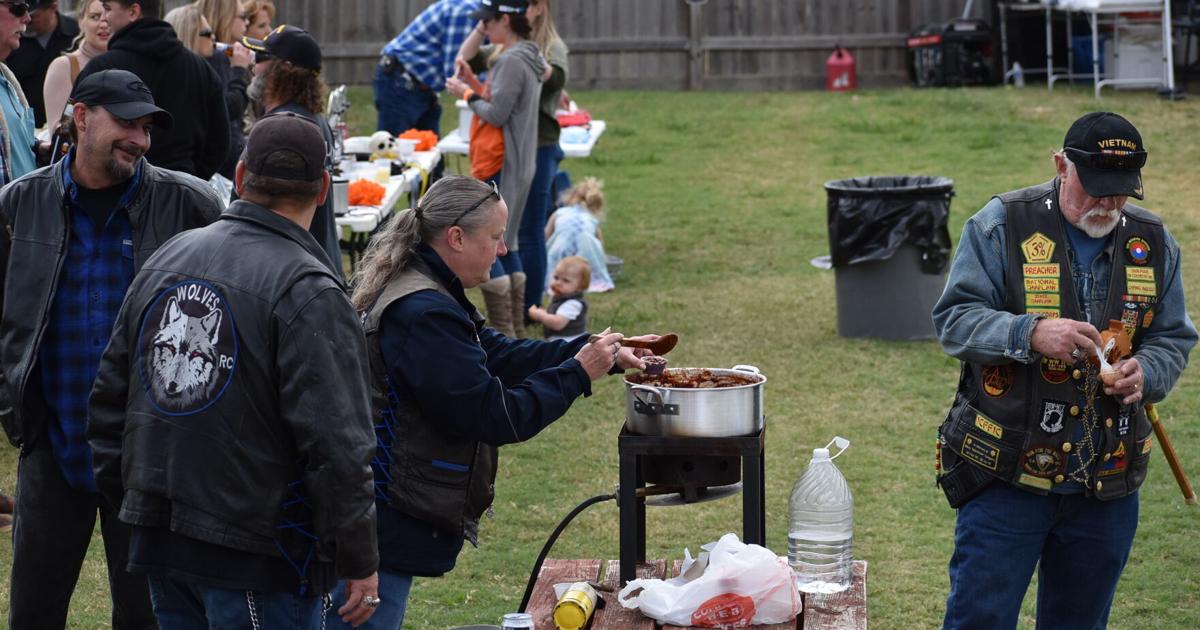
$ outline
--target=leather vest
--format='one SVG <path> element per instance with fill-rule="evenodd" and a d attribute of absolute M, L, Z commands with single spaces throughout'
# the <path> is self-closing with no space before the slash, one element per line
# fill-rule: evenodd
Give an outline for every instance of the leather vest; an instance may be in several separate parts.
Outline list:
<path fill-rule="evenodd" d="M 1073 365 L 1047 356 L 1027 365 L 1014 362 L 992 365 L 964 363 L 954 404 L 941 429 L 940 443 L 946 476 L 952 473 L 947 457 L 973 467 L 977 479 L 996 478 L 1042 495 L 1070 478 L 1071 455 L 1089 460 L 1087 440 L 1080 440 L 1087 407 L 1087 366 L 1083 360 Z M 1072 277 L 1070 245 L 1061 219 L 1056 181 L 1000 195 L 1007 213 L 1006 311 L 1085 321 Z M 1110 238 L 1111 272 L 1107 302 L 1093 320 L 1099 330 L 1107 329 L 1109 320 L 1121 320 L 1137 351 L 1144 329 L 1151 324 L 1165 267 L 1165 238 L 1161 220 L 1147 211 L 1128 203 Z M 1152 446 L 1151 428 L 1141 404 L 1123 405 L 1117 398 L 1103 394 L 1103 384 L 1095 385 L 1096 430 L 1092 432 L 1095 456 L 1087 470 L 1086 494 L 1101 500 L 1121 498 L 1135 491 L 1144 480 Z M 946 483 L 942 483 L 953 506 L 955 502 Z"/>
<path fill-rule="evenodd" d="M 372 412 L 375 416 L 381 451 L 378 455 L 376 486 L 385 485 L 384 495 L 390 507 L 449 533 L 462 536 L 477 546 L 479 518 L 492 505 L 497 467 L 497 448 L 480 442 L 449 437 L 422 415 L 416 402 L 391 380 L 380 347 L 380 320 L 390 304 L 418 291 L 435 290 L 454 300 L 453 295 L 439 282 L 426 264 L 417 257 L 411 267 L 392 280 L 365 315 L 363 322 L 371 371 Z M 478 328 L 485 318 L 476 310 L 468 314 Z"/>

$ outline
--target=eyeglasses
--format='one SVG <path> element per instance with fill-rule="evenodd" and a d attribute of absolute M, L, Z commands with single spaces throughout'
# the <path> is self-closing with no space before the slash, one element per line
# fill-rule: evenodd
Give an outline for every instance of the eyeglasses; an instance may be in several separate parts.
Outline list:
<path fill-rule="evenodd" d="M 202 29 L 198 34 L 199 37 L 215 38 L 215 32 L 210 28 L 206 29 Z"/>
<path fill-rule="evenodd" d="M 1119 152 L 1089 152 L 1067 146 L 1064 150 L 1075 164 L 1103 170 L 1116 170 L 1135 171 L 1144 167 L 1148 156 L 1146 151 Z"/>
<path fill-rule="evenodd" d="M 454 220 L 450 227 L 458 226 L 460 221 L 467 215 L 479 207 L 485 202 L 493 197 L 497 200 L 502 199 L 495 182 L 491 182 L 491 189 L 485 196 L 462 213 Z"/>
<path fill-rule="evenodd" d="M 13 16 L 19 18 L 24 16 L 31 11 L 28 3 L 24 2 L 11 2 L 0 0 L 0 4 L 6 5 Z"/>

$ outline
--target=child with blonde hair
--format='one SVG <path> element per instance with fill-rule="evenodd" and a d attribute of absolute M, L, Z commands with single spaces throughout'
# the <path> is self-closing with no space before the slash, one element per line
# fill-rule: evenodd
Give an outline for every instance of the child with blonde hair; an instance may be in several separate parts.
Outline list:
<path fill-rule="evenodd" d="M 528 312 L 530 319 L 543 325 L 546 340 L 564 339 L 568 340 L 587 333 L 588 327 L 587 311 L 588 307 L 583 295 L 591 281 L 591 270 L 587 261 L 580 256 L 569 256 L 559 261 L 555 267 L 548 285 L 553 297 L 548 309 L 544 309 L 536 305 L 530 306 Z"/>
<path fill-rule="evenodd" d="M 565 205 L 552 214 L 546 226 L 547 242 L 547 269 L 555 269 L 558 262 L 569 256 L 579 256 L 587 262 L 591 270 L 590 286 L 585 287 L 588 291 L 601 292 L 614 288 L 613 280 L 608 273 L 600 226 L 606 215 L 605 199 L 602 191 L 603 182 L 592 177 L 588 177 L 568 190 L 564 199 Z"/>

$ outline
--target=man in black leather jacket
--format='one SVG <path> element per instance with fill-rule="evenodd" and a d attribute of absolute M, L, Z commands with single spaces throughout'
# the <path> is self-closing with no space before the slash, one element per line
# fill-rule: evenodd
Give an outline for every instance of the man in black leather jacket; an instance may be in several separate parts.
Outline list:
<path fill-rule="evenodd" d="M 169 126 L 171 117 L 155 105 L 150 90 L 128 71 L 112 70 L 81 80 L 73 93 L 77 147 L 57 164 L 34 171 L 0 190 L 0 300 L 0 420 L 10 441 L 21 447 L 9 621 L 12 628 L 63 628 L 72 592 L 99 512 L 112 589 L 114 628 L 155 627 L 145 579 L 125 572 L 129 530 L 118 521 L 115 504 L 105 503 L 96 488 L 86 436 L 87 401 L 101 356 L 126 291 L 135 274 L 160 245 L 182 231 L 210 224 L 220 213 L 220 203 L 208 184 L 188 175 L 154 167 L 142 157 L 150 142 L 151 125 Z"/>
<path fill-rule="evenodd" d="M 322 251 L 307 229 L 316 207 L 328 193 L 330 178 L 323 168 L 325 145 L 317 127 L 299 115 L 266 116 L 254 126 L 234 179 L 240 196 L 213 225 L 181 235 L 160 249 L 134 281 L 115 326 L 90 399 L 88 437 L 93 449 L 97 483 L 106 498 L 121 505 L 120 518 L 131 525 L 130 570 L 147 574 L 160 625 L 171 626 L 249 627 L 255 618 L 265 627 L 320 628 L 323 598 L 338 576 L 347 579 L 347 603 L 338 613 L 355 625 L 367 620 L 378 603 L 375 513 L 370 463 L 375 447 L 369 400 L 365 340 L 344 288 L 325 263 Z"/>

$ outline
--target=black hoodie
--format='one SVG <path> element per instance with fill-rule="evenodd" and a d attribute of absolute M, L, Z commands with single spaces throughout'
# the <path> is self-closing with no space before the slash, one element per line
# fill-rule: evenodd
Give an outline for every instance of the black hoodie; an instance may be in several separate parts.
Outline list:
<path fill-rule="evenodd" d="M 108 44 L 108 51 L 91 60 L 80 74 L 79 80 L 93 73 L 108 69 L 123 69 L 138 75 L 151 90 L 158 106 L 170 112 L 175 122 L 171 130 L 155 127 L 151 133 L 151 146 L 145 157 L 156 166 L 185 172 L 206 180 L 219 170 L 229 151 L 229 123 L 224 99 L 225 89 L 215 72 L 204 59 L 184 47 L 169 23 L 160 20 L 142 19 L 130 24 L 113 35 Z"/>

